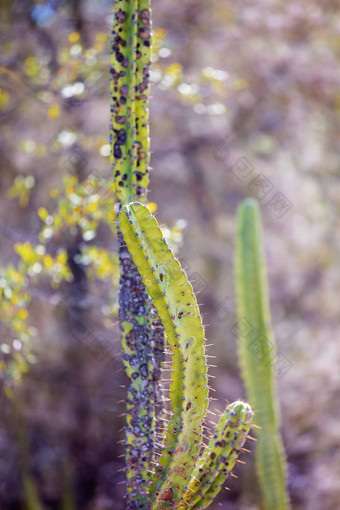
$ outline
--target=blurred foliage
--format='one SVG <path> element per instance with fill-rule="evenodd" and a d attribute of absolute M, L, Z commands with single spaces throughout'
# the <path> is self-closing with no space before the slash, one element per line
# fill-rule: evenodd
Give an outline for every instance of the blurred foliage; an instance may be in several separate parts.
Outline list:
<path fill-rule="evenodd" d="M 231 243 L 234 236 L 236 204 L 249 193 L 261 200 L 268 244 L 268 261 L 272 293 L 272 305 L 278 348 L 290 368 L 279 381 L 283 410 L 283 431 L 289 464 L 289 488 L 295 508 L 306 510 L 339 508 L 340 440 L 337 418 L 340 401 L 339 362 L 339 240 L 336 234 L 340 227 L 339 136 L 340 84 L 339 69 L 339 1 L 323 0 L 211 2 L 187 0 L 171 3 L 161 0 L 154 5 L 154 35 L 151 104 L 152 166 L 150 198 L 160 220 L 172 226 L 163 228 L 172 245 L 181 245 L 183 228 L 188 224 L 182 261 L 196 290 L 200 290 L 214 354 L 220 359 L 217 392 L 220 401 L 244 393 L 236 371 Z M 100 510 L 125 508 L 118 471 L 122 466 L 120 446 L 116 443 L 122 423 L 121 410 L 112 395 L 124 400 L 124 377 L 119 373 L 117 312 L 118 270 L 115 241 L 112 231 L 116 216 L 108 155 L 110 30 L 112 11 L 112 0 L 1 0 L 0 113 L 1 190 L 0 341 L 1 384 L 6 391 L 0 437 L 0 508 L 23 508 L 23 489 L 18 472 L 18 450 L 11 409 L 14 400 L 20 402 L 28 436 L 30 477 L 34 477 L 42 504 L 49 508 L 61 508 L 63 487 L 71 485 L 78 507 Z M 250 461 L 243 472 L 244 487 L 233 479 L 231 495 L 221 495 L 222 507 L 229 510 L 257 508 L 258 497 Z M 270 203 L 278 191 L 292 204 L 282 219 Z M 76 473 L 74 482 L 64 478 L 66 457 Z M 268 179 L 265 192 L 254 181 L 260 177 Z"/>

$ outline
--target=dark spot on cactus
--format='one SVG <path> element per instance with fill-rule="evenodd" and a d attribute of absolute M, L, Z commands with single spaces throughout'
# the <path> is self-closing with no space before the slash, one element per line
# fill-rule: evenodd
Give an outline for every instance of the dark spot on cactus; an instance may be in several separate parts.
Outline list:
<path fill-rule="evenodd" d="M 178 318 L 181 319 L 184 313 L 182 310 L 178 315 Z"/>
<path fill-rule="evenodd" d="M 162 501 L 172 501 L 173 499 L 173 489 L 171 488 L 167 488 L 159 497 L 159 499 Z"/>
<path fill-rule="evenodd" d="M 216 453 L 215 452 L 211 452 L 210 454 L 210 458 L 213 459 L 217 458 L 216 457 Z"/>
<path fill-rule="evenodd" d="M 142 93 L 143 92 L 148 88 L 148 83 L 143 81 L 138 87 L 138 89 L 137 87 L 138 91 Z"/>
<path fill-rule="evenodd" d="M 125 130 L 124 129 L 120 129 L 117 133 L 117 142 L 121 145 L 125 143 L 127 139 L 127 135 Z"/>
<path fill-rule="evenodd" d="M 126 13 L 124 13 L 120 8 L 119 10 L 116 14 L 116 16 L 115 16 L 118 23 L 123 23 L 126 19 Z"/>
<path fill-rule="evenodd" d="M 116 143 L 114 145 L 114 156 L 117 160 L 118 159 L 122 158 L 122 152 L 120 148 L 120 145 Z"/>
<path fill-rule="evenodd" d="M 139 35 L 142 40 L 144 40 L 144 42 L 150 38 L 150 31 L 148 27 L 141 27 L 139 30 Z"/>
<path fill-rule="evenodd" d="M 186 411 L 188 411 L 191 407 L 192 406 L 191 402 L 187 402 L 189 403 L 186 405 Z"/>
<path fill-rule="evenodd" d="M 160 272 L 159 277 L 161 282 L 163 282 L 163 274 L 161 273 Z"/>
<path fill-rule="evenodd" d="M 145 40 L 143 43 L 145 47 L 146 46 L 149 47 L 150 45 L 150 41 L 149 40 Z"/>
<path fill-rule="evenodd" d="M 150 11 L 147 9 L 143 9 L 140 14 L 140 19 L 143 24 L 149 26 L 150 24 Z"/>
<path fill-rule="evenodd" d="M 120 93 L 121 95 L 126 97 L 128 94 L 128 85 L 124 84 L 125 85 L 122 85 L 120 89 Z"/>
<path fill-rule="evenodd" d="M 116 52 L 116 59 L 119 63 L 123 62 L 124 58 L 124 55 L 122 53 L 118 52 Z"/>
<path fill-rule="evenodd" d="M 128 179 L 128 175 L 126 174 L 127 173 L 123 174 L 122 178 L 124 182 L 125 181 Z"/>
<path fill-rule="evenodd" d="M 119 181 L 119 183 L 118 183 L 120 187 L 124 187 L 124 182 L 123 181 Z"/>
<path fill-rule="evenodd" d="M 118 169 L 115 173 L 115 177 L 119 176 L 120 175 L 120 171 Z"/>

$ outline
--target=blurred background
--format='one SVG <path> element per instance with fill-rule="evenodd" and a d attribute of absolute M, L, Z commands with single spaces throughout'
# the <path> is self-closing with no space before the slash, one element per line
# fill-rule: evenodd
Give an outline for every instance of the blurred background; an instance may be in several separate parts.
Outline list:
<path fill-rule="evenodd" d="M 236 206 L 244 196 L 255 196 L 261 203 L 274 325 L 278 347 L 276 370 L 282 414 L 282 430 L 288 458 L 289 488 L 295 510 L 340 509 L 340 299 L 340 218 L 340 121 L 340 6 L 338 0 L 223 0 L 159 0 L 153 4 L 154 37 L 151 102 L 152 168 L 149 201 L 170 242 L 180 257 L 198 294 L 207 329 L 209 354 L 218 358 L 210 372 L 216 407 L 245 396 L 236 358 L 233 269 Z M 100 510 L 125 509 L 123 460 L 125 377 L 121 365 L 117 311 L 118 273 L 115 234 L 115 210 L 108 146 L 110 38 L 113 4 L 104 0 L 1 0 L 0 113 L 0 215 L 0 373 L 1 395 L 0 440 L 0 508 L 8 510 Z M 248 454 L 227 486 L 211 509 L 252 510 L 261 508 L 252 455 Z"/>

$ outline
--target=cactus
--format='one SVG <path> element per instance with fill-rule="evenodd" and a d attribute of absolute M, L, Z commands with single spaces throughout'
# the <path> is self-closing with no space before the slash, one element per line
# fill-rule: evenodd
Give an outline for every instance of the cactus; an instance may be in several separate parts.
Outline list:
<path fill-rule="evenodd" d="M 150 0 L 119 0 L 115 1 L 112 47 L 111 74 L 111 126 L 110 130 L 111 154 L 111 161 L 115 178 L 114 187 L 119 201 L 124 204 L 136 199 L 143 201 L 147 194 L 150 155 L 148 99 L 149 89 L 149 75 L 151 44 L 151 17 Z"/>
<path fill-rule="evenodd" d="M 185 273 L 169 248 L 155 219 L 145 205 L 148 185 L 150 153 L 148 107 L 151 36 L 150 0 L 115 0 L 111 76 L 111 158 L 114 176 L 114 186 L 119 203 L 119 251 L 121 274 L 120 282 L 119 313 L 124 365 L 128 376 L 126 429 L 127 509 L 162 510 L 169 508 L 203 509 L 209 506 L 233 468 L 251 427 L 253 414 L 248 404 L 238 401 L 230 405 L 221 416 L 207 447 L 202 448 L 202 429 L 209 401 L 206 357 L 204 347 L 204 330 L 195 295 Z M 249 353 L 248 337 L 241 331 L 239 348 L 243 374 L 251 403 L 259 410 L 258 421 L 261 426 L 257 451 L 257 464 L 264 495 L 265 508 L 288 509 L 289 505 L 285 489 L 285 474 L 282 445 L 278 430 L 278 420 L 274 397 L 273 370 L 271 363 L 258 363 Z M 251 337 L 260 332 L 261 348 L 270 349 L 272 340 L 259 240 L 257 210 L 253 203 L 248 202 L 240 208 L 237 253 L 237 290 L 239 301 L 239 320 L 253 326 Z M 169 398 L 171 413 L 165 433 L 159 434 L 159 426 L 163 404 L 159 384 L 164 346 L 164 329 L 171 350 L 172 362 Z M 157 442 L 162 448 L 157 462 Z"/>
<path fill-rule="evenodd" d="M 202 438 L 202 426 L 208 407 L 208 386 L 206 357 L 204 351 L 204 330 L 196 298 L 185 273 L 169 248 L 155 219 L 146 206 L 139 203 L 132 203 L 123 207 L 119 217 L 121 231 L 133 260 L 137 267 L 152 301 L 164 326 L 167 339 L 172 351 L 172 374 L 170 386 L 170 405 L 172 413 L 164 440 L 162 452 L 152 480 L 149 487 L 149 495 L 152 502 L 151 510 L 162 510 L 168 508 L 205 508 L 217 493 L 234 465 L 249 431 L 253 414 L 248 404 L 237 402 L 228 407 L 217 425 L 216 430 L 202 456 L 199 456 Z"/>
<path fill-rule="evenodd" d="M 189 506 L 193 508 L 204 508 L 208 506 L 220 490 L 222 485 L 228 475 L 232 470 L 249 433 L 253 414 L 249 405 L 237 400 L 227 408 L 220 418 L 216 428 L 193 473 L 187 489 L 183 496 L 183 501 L 178 508 L 183 509 Z"/>
<path fill-rule="evenodd" d="M 191 458 L 196 458 L 200 448 L 203 416 L 208 406 L 207 364 L 204 354 L 204 331 L 196 299 L 185 273 L 169 248 L 155 219 L 146 207 L 136 203 L 125 207 L 120 217 L 120 226 L 129 250 L 157 310 L 173 353 L 173 370 L 169 394 L 173 414 L 169 424 L 164 448 L 158 464 L 167 468 L 172 458 L 173 469 L 159 495 L 161 501 L 167 491 L 173 490 L 175 500 L 188 483 L 188 474 L 184 468 Z"/>
<path fill-rule="evenodd" d="M 239 322 L 239 346 L 238 350 L 242 374 L 250 403 L 257 411 L 257 423 L 260 427 L 256 434 L 258 439 L 256 447 L 256 466 L 260 482 L 263 499 L 263 505 L 265 510 L 286 510 L 290 508 L 289 499 L 286 489 L 286 464 L 282 441 L 279 432 L 279 412 L 277 402 L 273 361 L 276 355 L 274 338 L 271 326 L 268 292 L 265 263 L 261 245 L 261 231 L 259 207 L 253 199 L 247 199 L 239 206 L 237 221 L 237 236 L 235 266 L 238 324 Z"/>
<path fill-rule="evenodd" d="M 127 393 L 126 420 L 126 448 L 127 507 L 132 509 L 137 508 L 146 508 L 148 499 L 147 489 L 150 476 L 150 466 L 155 460 L 155 446 L 157 429 L 155 411 L 160 411 L 161 393 L 158 389 L 163 355 L 164 333 L 136 268 L 126 247 L 120 238 L 119 250 L 120 270 L 119 314 L 122 337 L 123 362 L 129 381 Z M 133 199 L 145 200 L 147 191 L 150 153 L 149 148 L 148 104 L 151 40 L 150 1 L 116 0 L 114 8 L 111 71 L 111 126 L 110 130 L 111 156 L 114 178 L 114 187 L 121 206 Z"/>

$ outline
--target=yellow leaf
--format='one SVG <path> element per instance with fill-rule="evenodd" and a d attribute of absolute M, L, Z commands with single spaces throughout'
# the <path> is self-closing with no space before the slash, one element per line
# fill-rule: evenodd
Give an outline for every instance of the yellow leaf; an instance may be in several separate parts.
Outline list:
<path fill-rule="evenodd" d="M 71 44 L 73 44 L 79 41 L 80 37 L 80 34 L 77 32 L 73 32 L 69 34 L 68 39 Z"/>
<path fill-rule="evenodd" d="M 49 255 L 45 255 L 43 259 L 44 266 L 48 269 L 49 269 L 53 266 L 54 262 L 52 257 Z"/>
<path fill-rule="evenodd" d="M 87 207 L 88 212 L 90 213 L 95 212 L 98 208 L 98 203 L 96 202 L 92 202 L 94 203 L 90 203 Z"/>
<path fill-rule="evenodd" d="M 175 63 L 170 64 L 167 69 L 167 72 L 171 73 L 176 74 L 176 75 L 181 73 L 182 69 L 182 65 L 179 63 L 175 62 Z"/>
<path fill-rule="evenodd" d="M 48 211 L 44 207 L 40 207 L 37 212 L 37 213 L 39 217 L 42 221 L 45 221 L 48 215 Z"/>
<path fill-rule="evenodd" d="M 67 260 L 67 255 L 66 251 L 62 251 L 58 253 L 57 258 L 57 263 L 64 265 L 66 264 Z"/>
<path fill-rule="evenodd" d="M 53 188 L 49 191 L 51 192 L 49 193 L 51 198 L 57 198 L 59 195 L 59 190 L 57 188 Z"/>
<path fill-rule="evenodd" d="M 158 38 L 163 39 L 165 38 L 168 32 L 166 29 L 162 28 L 156 28 L 154 31 L 154 37 Z"/>
<path fill-rule="evenodd" d="M 60 113 L 60 108 L 58 104 L 54 104 L 50 106 L 48 110 L 48 117 L 52 119 L 55 119 L 59 117 Z"/>
<path fill-rule="evenodd" d="M 149 210 L 152 214 L 156 211 L 158 207 L 156 203 L 154 202 L 149 202 L 147 205 L 147 206 Z"/>
<path fill-rule="evenodd" d="M 20 309 L 17 313 L 16 316 L 20 319 L 24 320 L 27 319 L 28 315 L 28 313 L 27 309 L 23 308 L 24 309 Z"/>

